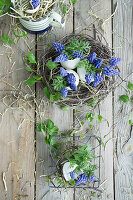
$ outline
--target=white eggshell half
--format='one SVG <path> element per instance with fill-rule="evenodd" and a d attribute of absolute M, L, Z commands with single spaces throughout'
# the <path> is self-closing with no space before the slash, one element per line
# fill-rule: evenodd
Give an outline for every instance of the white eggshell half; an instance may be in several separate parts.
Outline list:
<path fill-rule="evenodd" d="M 69 181 L 71 179 L 70 172 L 74 171 L 77 166 L 75 163 L 74 167 L 70 168 L 70 162 L 66 162 L 63 166 L 63 175 L 66 181 Z M 82 175 L 83 171 L 79 171 L 78 174 L 75 174 L 75 180 L 81 173 Z"/>
<path fill-rule="evenodd" d="M 66 62 L 61 62 L 62 67 L 64 67 L 66 69 L 75 69 L 77 64 L 80 62 L 80 58 L 74 58 L 76 59 L 65 61 Z"/>
<path fill-rule="evenodd" d="M 86 83 L 85 76 L 87 74 L 85 68 L 84 67 L 82 68 L 77 68 L 77 72 L 81 81 L 85 81 Z M 92 81 L 93 83 L 94 79 L 94 77 Z"/>
<path fill-rule="evenodd" d="M 79 83 L 79 75 L 73 70 L 65 70 L 69 73 L 70 75 L 70 73 L 74 75 L 76 79 L 76 82 L 75 83 L 77 87 Z M 67 87 L 68 90 L 71 90 L 70 87 Z"/>
<path fill-rule="evenodd" d="M 31 14 L 32 14 L 38 11 L 40 6 L 40 4 L 34 9 L 29 9 L 25 10 L 26 13 Z"/>

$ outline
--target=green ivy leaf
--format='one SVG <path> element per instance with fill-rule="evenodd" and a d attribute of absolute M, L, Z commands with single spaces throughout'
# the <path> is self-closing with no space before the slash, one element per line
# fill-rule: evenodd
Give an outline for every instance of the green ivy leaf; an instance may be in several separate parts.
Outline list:
<path fill-rule="evenodd" d="M 35 56 L 31 53 L 28 51 L 28 57 L 31 64 L 35 64 L 36 62 Z"/>
<path fill-rule="evenodd" d="M 133 125 L 133 124 L 132 120 L 129 120 L 129 124 L 132 125 Z"/>
<path fill-rule="evenodd" d="M 120 98 L 121 101 L 125 103 L 128 102 L 130 101 L 128 100 L 130 100 L 128 95 L 121 95 Z"/>
<path fill-rule="evenodd" d="M 87 120 L 90 122 L 94 121 L 93 120 L 93 114 L 91 113 L 87 113 Z"/>
<path fill-rule="evenodd" d="M 26 70 L 30 72 L 33 72 L 33 70 L 28 66 L 24 68 L 26 69 Z"/>
<path fill-rule="evenodd" d="M 40 81 L 38 80 L 42 80 L 42 77 L 36 75 L 32 77 L 35 78 L 33 79 Z"/>
<path fill-rule="evenodd" d="M 54 101 L 53 95 L 51 93 L 49 98 L 50 100 L 50 102 L 52 102 Z"/>
<path fill-rule="evenodd" d="M 54 125 L 54 122 L 52 120 L 48 119 L 47 122 L 47 129 L 49 129 L 49 130 L 53 129 Z"/>
<path fill-rule="evenodd" d="M 61 95 L 61 93 L 59 92 L 57 93 L 55 93 L 54 97 L 55 101 L 58 101 L 60 99 Z"/>
<path fill-rule="evenodd" d="M 73 4 L 77 3 L 77 0 L 70 0 Z"/>
<path fill-rule="evenodd" d="M 45 180 L 48 184 L 51 180 L 51 179 L 47 177 Z"/>
<path fill-rule="evenodd" d="M 4 33 L 4 34 L 0 39 L 4 44 L 7 44 L 12 45 L 14 43 L 14 39 L 11 39 L 8 34 Z"/>
<path fill-rule="evenodd" d="M 102 116 L 100 115 L 98 115 L 98 121 L 100 124 L 102 120 Z"/>
<path fill-rule="evenodd" d="M 43 122 L 41 122 L 37 127 L 36 131 L 39 132 L 45 132 L 45 126 Z"/>
<path fill-rule="evenodd" d="M 53 62 L 49 60 L 46 64 L 47 67 L 51 70 L 52 70 L 58 66 L 59 64 Z"/>
<path fill-rule="evenodd" d="M 49 142 L 50 140 L 50 145 L 54 146 L 52 145 L 56 144 L 56 140 L 52 137 L 50 137 Z"/>
<path fill-rule="evenodd" d="M 64 111 L 69 111 L 69 107 L 67 106 L 63 106 L 60 108 Z"/>
<path fill-rule="evenodd" d="M 75 180 L 71 179 L 69 181 L 70 186 L 71 185 L 75 185 Z"/>
<path fill-rule="evenodd" d="M 31 86 L 35 84 L 36 82 L 36 80 L 32 78 L 30 78 L 28 79 L 24 82 Z"/>
<path fill-rule="evenodd" d="M 128 85 L 128 89 L 132 91 L 133 91 L 133 82 L 132 84 L 129 80 Z"/>
<path fill-rule="evenodd" d="M 62 12 L 64 15 L 65 15 L 67 11 L 67 6 L 64 4 L 63 3 Z"/>
<path fill-rule="evenodd" d="M 44 87 L 43 90 L 45 94 L 49 99 L 50 97 L 50 93 L 47 87 Z"/>

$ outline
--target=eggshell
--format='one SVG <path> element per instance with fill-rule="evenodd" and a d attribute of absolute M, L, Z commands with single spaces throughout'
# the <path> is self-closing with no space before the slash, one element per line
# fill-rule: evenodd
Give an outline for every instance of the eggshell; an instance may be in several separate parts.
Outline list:
<path fill-rule="evenodd" d="M 79 75 L 73 70 L 65 70 L 70 74 L 71 73 L 75 76 L 76 80 L 75 84 L 76 84 L 77 87 L 79 83 Z M 68 90 L 71 90 L 70 87 L 67 87 Z"/>
<path fill-rule="evenodd" d="M 27 13 L 32 14 L 38 11 L 38 10 L 40 6 L 40 4 L 34 9 L 28 9 L 24 11 Z"/>
<path fill-rule="evenodd" d="M 85 81 L 87 81 L 85 79 L 86 71 L 84 67 L 82 68 L 77 68 L 77 72 L 79 76 L 80 80 Z"/>
<path fill-rule="evenodd" d="M 74 167 L 70 168 L 70 162 L 66 162 L 63 166 L 63 175 L 66 181 L 69 181 L 71 179 L 70 172 L 74 171 L 77 166 L 75 163 Z M 75 180 L 81 173 L 82 175 L 83 171 L 79 171 L 78 174 L 75 174 Z"/>
<path fill-rule="evenodd" d="M 76 59 L 65 61 L 66 62 L 61 62 L 61 65 L 66 69 L 75 69 L 77 64 L 80 62 L 80 58 L 74 58 Z"/>

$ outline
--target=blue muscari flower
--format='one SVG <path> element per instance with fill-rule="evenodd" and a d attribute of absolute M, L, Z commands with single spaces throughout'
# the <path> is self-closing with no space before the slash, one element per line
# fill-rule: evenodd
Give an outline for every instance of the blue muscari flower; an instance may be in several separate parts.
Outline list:
<path fill-rule="evenodd" d="M 40 1 L 38 0 L 32 0 L 30 3 L 32 7 L 33 5 L 34 10 L 40 3 Z"/>
<path fill-rule="evenodd" d="M 116 70 L 111 67 L 107 66 L 104 68 L 103 74 L 109 76 L 119 75 L 120 73 Z"/>
<path fill-rule="evenodd" d="M 78 52 L 75 52 L 71 55 L 74 56 L 75 58 L 79 58 L 83 59 L 84 57 L 81 52 L 77 51 Z"/>
<path fill-rule="evenodd" d="M 64 54 L 61 54 L 57 57 L 56 57 L 54 61 L 55 63 L 68 61 L 68 56 Z"/>
<path fill-rule="evenodd" d="M 66 98 L 68 93 L 68 90 L 66 89 L 62 89 L 61 92 L 63 98 Z"/>
<path fill-rule="evenodd" d="M 71 83 L 70 86 L 71 89 L 73 90 L 77 90 L 77 86 L 76 85 Z"/>
<path fill-rule="evenodd" d="M 93 63 L 97 55 L 94 51 L 90 56 L 89 54 L 89 57 L 86 58 L 88 59 L 90 63 Z"/>
<path fill-rule="evenodd" d="M 78 179 L 76 183 L 76 185 L 78 185 L 84 183 L 89 179 L 87 178 L 89 177 L 85 176 L 85 174 L 81 174 Z"/>
<path fill-rule="evenodd" d="M 67 69 L 66 71 L 63 67 L 60 67 L 60 74 L 63 78 L 64 77 L 68 75 Z"/>
<path fill-rule="evenodd" d="M 96 68 L 100 68 L 102 64 L 103 59 L 101 58 L 96 60 L 95 59 L 94 64 Z"/>
<path fill-rule="evenodd" d="M 76 80 L 75 76 L 71 73 L 69 74 L 68 74 L 67 78 L 67 82 L 70 84 L 75 84 Z"/>
<path fill-rule="evenodd" d="M 71 171 L 70 174 L 71 179 L 73 179 L 74 180 L 76 173 L 75 171 Z"/>
<path fill-rule="evenodd" d="M 90 182 L 93 182 L 95 178 L 94 174 L 93 176 L 92 174 L 91 177 L 89 179 Z"/>
<path fill-rule="evenodd" d="M 65 48 L 63 44 L 54 42 L 51 42 L 51 43 L 55 49 L 58 53 L 62 53 L 62 52 Z"/>
<path fill-rule="evenodd" d="M 109 59 L 109 61 L 111 65 L 111 67 L 113 67 L 117 65 L 121 60 L 121 58 L 111 58 L 113 59 Z"/>
<path fill-rule="evenodd" d="M 93 86 L 95 87 L 103 80 L 103 76 L 99 74 L 96 74 L 96 76 L 94 78 Z"/>
<path fill-rule="evenodd" d="M 94 80 L 94 76 L 93 78 L 92 74 L 87 75 L 86 73 L 85 78 L 87 85 L 88 85 Z"/>

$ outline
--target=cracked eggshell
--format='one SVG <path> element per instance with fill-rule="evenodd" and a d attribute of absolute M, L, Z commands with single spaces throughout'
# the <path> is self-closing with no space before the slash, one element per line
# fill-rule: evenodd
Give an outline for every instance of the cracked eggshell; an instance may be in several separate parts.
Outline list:
<path fill-rule="evenodd" d="M 84 67 L 82 68 L 77 68 L 77 72 L 81 81 L 87 81 L 85 79 L 86 71 Z"/>
<path fill-rule="evenodd" d="M 66 162 L 63 166 L 63 175 L 66 181 L 69 181 L 71 179 L 70 172 L 74 171 L 75 169 L 78 165 L 75 164 L 74 167 L 70 168 L 70 162 Z M 78 174 L 75 174 L 75 180 L 81 173 L 82 175 L 83 171 L 79 171 Z"/>
<path fill-rule="evenodd" d="M 79 75 L 73 70 L 65 70 L 70 74 L 71 73 L 75 76 L 76 80 L 76 86 L 80 85 L 79 84 Z M 68 90 L 71 90 L 70 87 L 67 87 Z"/>
<path fill-rule="evenodd" d="M 80 58 L 74 58 L 76 59 L 65 61 L 66 62 L 61 62 L 62 67 L 64 67 L 66 69 L 75 69 L 77 64 L 80 62 Z"/>

